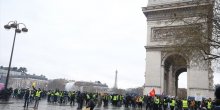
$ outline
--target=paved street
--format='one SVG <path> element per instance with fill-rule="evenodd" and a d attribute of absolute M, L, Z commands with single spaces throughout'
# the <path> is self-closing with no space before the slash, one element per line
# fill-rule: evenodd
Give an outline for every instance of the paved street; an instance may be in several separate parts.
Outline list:
<path fill-rule="evenodd" d="M 23 107 L 23 102 L 24 104 L 23 100 L 17 100 L 13 99 L 9 101 L 9 104 L 5 104 L 1 103 L 0 106 L 0 110 L 29 110 L 34 110 L 33 105 L 34 107 L 34 103 L 29 105 L 29 108 L 25 108 L 25 109 Z M 38 110 L 77 110 L 77 104 L 74 106 L 65 105 L 53 104 L 49 104 L 45 101 L 47 100 L 41 100 L 39 104 Z M 120 108 L 116 107 L 109 106 L 108 108 L 102 108 L 104 107 L 97 108 L 97 107 L 93 110 L 141 110 L 141 109 L 126 109 L 123 107 Z M 142 110 L 145 110 L 143 108 Z"/>

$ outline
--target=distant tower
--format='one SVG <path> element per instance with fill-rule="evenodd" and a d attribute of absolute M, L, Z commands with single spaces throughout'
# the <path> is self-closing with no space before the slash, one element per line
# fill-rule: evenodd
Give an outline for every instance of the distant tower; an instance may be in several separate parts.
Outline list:
<path fill-rule="evenodd" d="M 117 85 L 117 75 L 118 71 L 116 69 L 115 74 L 115 80 L 114 87 L 112 88 L 117 89 L 118 88 Z"/>

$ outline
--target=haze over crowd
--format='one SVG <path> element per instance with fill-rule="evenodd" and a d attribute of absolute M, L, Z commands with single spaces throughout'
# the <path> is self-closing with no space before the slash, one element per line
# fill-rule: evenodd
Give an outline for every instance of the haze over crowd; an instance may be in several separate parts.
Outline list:
<path fill-rule="evenodd" d="M 12 30 L 6 31 L 3 26 L 12 20 L 17 20 L 17 21 L 25 24 L 30 32 L 18 34 L 17 36 L 12 64 L 12 66 L 21 67 L 25 67 L 28 69 L 28 73 L 42 74 L 46 76 L 50 79 L 63 78 L 75 80 L 92 81 L 100 81 L 108 84 L 110 88 L 114 85 L 115 71 L 118 70 L 118 88 L 124 88 L 139 87 L 144 85 L 145 79 L 145 51 L 147 28 L 146 18 L 142 12 L 141 7 L 147 6 L 147 0 L 64 0 L 6 0 L 0 0 L 0 54 L 0 64 L 4 66 L 8 66 L 14 32 Z M 219 78 L 215 77 L 215 82 L 220 83 Z M 181 85 L 186 85 L 185 80 L 182 80 Z"/>

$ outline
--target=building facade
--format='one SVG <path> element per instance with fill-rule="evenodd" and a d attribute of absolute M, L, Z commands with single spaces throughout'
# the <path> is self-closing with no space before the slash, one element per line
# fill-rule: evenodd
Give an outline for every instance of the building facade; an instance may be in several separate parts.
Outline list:
<path fill-rule="evenodd" d="M 66 84 L 66 90 L 69 91 L 74 91 L 89 92 L 100 93 L 104 93 L 108 92 L 109 89 L 107 85 L 106 84 L 102 84 L 102 83 L 98 81 L 94 82 L 78 81 L 74 81 L 76 82 L 70 82 Z"/>
<path fill-rule="evenodd" d="M 45 76 L 41 75 L 39 76 L 34 74 L 32 75 L 26 73 L 14 71 L 10 71 L 10 73 L 8 85 L 9 88 L 14 88 L 12 89 L 19 88 L 17 89 L 26 88 L 32 88 L 33 83 L 36 87 L 37 88 L 46 88 L 47 84 L 48 84 L 48 80 Z M 0 83 L 4 83 L 6 82 L 6 78 L 7 72 L 9 70 L 4 69 L 0 69 Z"/>

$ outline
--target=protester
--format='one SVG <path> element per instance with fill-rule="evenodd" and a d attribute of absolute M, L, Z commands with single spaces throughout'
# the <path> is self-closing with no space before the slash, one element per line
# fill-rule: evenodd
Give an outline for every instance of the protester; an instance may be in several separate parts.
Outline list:
<path fill-rule="evenodd" d="M 25 103 L 24 101 L 24 106 L 22 107 L 27 107 L 28 108 L 29 101 L 30 97 L 30 91 L 28 87 L 25 91 L 24 97 Z"/>
<path fill-rule="evenodd" d="M 141 105 L 144 104 L 144 109 L 147 110 L 170 110 L 170 106 L 172 110 L 178 110 L 182 109 L 187 110 L 189 109 L 196 110 L 196 108 L 201 109 L 216 110 L 220 110 L 220 87 L 216 87 L 215 93 L 216 99 L 212 100 L 213 99 L 204 99 L 201 101 L 194 101 L 194 99 L 188 99 L 184 98 L 184 100 L 181 100 L 175 97 L 167 96 L 156 95 L 152 96 L 142 96 L 142 95 L 126 93 L 126 95 L 119 94 L 101 93 L 84 92 L 78 91 L 77 92 L 73 91 L 64 91 L 56 89 L 57 90 L 50 90 L 46 92 L 46 91 L 40 89 L 36 90 L 34 85 L 33 90 L 29 90 L 29 88 L 25 89 L 19 88 L 21 89 L 16 89 L 14 90 L 14 94 L 18 94 L 13 97 L 13 98 L 20 99 L 24 99 L 24 106 L 22 107 L 27 107 L 27 108 L 32 104 L 28 102 L 35 99 L 34 108 L 35 109 L 37 109 L 39 104 L 40 99 L 42 98 L 44 99 L 43 95 L 47 95 L 47 100 L 45 96 L 45 98 L 48 102 L 48 104 L 57 105 L 55 104 L 60 104 L 61 106 L 65 104 L 70 103 L 71 106 L 75 106 L 74 104 L 76 99 L 76 101 L 78 106 L 75 108 L 80 109 L 85 109 L 87 106 L 87 109 L 93 110 L 95 107 L 99 109 L 103 106 L 105 108 L 109 106 L 107 105 L 111 105 L 115 108 L 122 109 L 119 107 L 123 107 L 126 109 L 142 109 Z M 86 103 L 85 103 L 87 99 L 89 99 L 86 105 Z M 33 97 L 35 98 L 30 98 Z M 51 103 L 54 102 L 56 103 Z"/>
<path fill-rule="evenodd" d="M 41 98 L 41 92 L 42 92 L 40 88 L 38 90 L 33 86 L 32 86 L 35 92 L 35 103 L 34 108 L 38 108 L 39 102 L 39 101 Z"/>
<path fill-rule="evenodd" d="M 76 96 L 78 106 L 77 109 L 82 109 L 83 103 L 83 95 L 79 90 L 77 93 L 77 98 Z"/>
<path fill-rule="evenodd" d="M 86 108 L 90 108 L 90 110 L 93 110 L 95 106 L 95 104 L 94 99 L 90 99 L 87 104 Z"/>
<path fill-rule="evenodd" d="M 220 110 L 220 86 L 218 86 L 217 88 L 216 86 L 215 95 L 216 97 L 214 110 Z"/>
<path fill-rule="evenodd" d="M 182 99 L 182 103 L 181 106 L 182 104 L 182 109 L 184 110 L 188 110 L 188 105 L 189 105 L 187 100 L 185 98 L 183 101 Z M 190 102 L 191 104 L 191 101 Z M 194 109 L 193 108 L 193 110 L 194 110 Z"/>
<path fill-rule="evenodd" d="M 69 94 L 70 100 L 70 105 L 72 106 L 73 105 L 74 107 L 75 103 L 75 90 L 74 92 L 70 92 Z"/>

